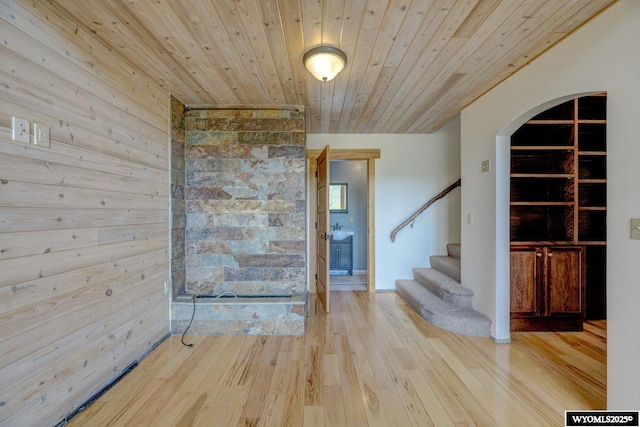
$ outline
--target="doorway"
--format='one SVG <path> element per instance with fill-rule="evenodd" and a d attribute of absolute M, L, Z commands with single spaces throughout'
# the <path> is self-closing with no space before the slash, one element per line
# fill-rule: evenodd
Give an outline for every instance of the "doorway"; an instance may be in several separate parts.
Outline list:
<path fill-rule="evenodd" d="M 330 243 L 330 284 L 332 290 L 340 291 L 367 290 L 367 241 L 366 237 L 367 225 L 367 160 L 330 160 L 330 219 L 332 239 Z"/>
<path fill-rule="evenodd" d="M 364 234 L 365 240 L 364 244 L 366 255 L 366 291 L 375 292 L 375 164 L 375 159 L 380 157 L 380 149 L 336 149 L 331 151 L 331 161 L 343 161 L 347 160 L 362 161 L 363 172 L 366 176 L 366 199 L 364 208 L 366 219 L 366 225 Z M 314 261 L 317 257 L 317 237 L 315 232 L 316 214 L 317 209 L 315 197 L 310 196 L 308 213 L 310 211 L 309 225 L 309 261 L 309 293 L 316 293 L 315 279 L 316 273 L 316 266 Z M 322 150 L 308 149 L 307 154 L 309 175 L 308 180 L 308 188 L 315 189 L 317 184 L 316 171 L 316 160 Z M 347 216 L 345 225 L 350 224 Z"/>

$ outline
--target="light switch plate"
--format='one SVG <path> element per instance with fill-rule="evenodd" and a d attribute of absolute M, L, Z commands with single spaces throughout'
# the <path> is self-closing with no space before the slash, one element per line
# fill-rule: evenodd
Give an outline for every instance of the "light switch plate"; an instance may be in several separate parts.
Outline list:
<path fill-rule="evenodd" d="M 34 122 L 33 127 L 33 144 L 44 147 L 49 147 L 49 128 Z"/>
<path fill-rule="evenodd" d="M 482 161 L 481 167 L 481 171 L 484 173 L 485 172 L 489 172 L 490 170 L 490 160 L 484 160 L 486 161 Z"/>
<path fill-rule="evenodd" d="M 640 218 L 631 218 L 631 239 L 636 239 L 640 240 Z"/>

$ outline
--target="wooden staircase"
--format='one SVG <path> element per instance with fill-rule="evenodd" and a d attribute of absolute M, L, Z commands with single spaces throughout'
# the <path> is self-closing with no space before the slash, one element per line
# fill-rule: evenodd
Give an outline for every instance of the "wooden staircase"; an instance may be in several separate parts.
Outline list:
<path fill-rule="evenodd" d="M 486 317 L 472 308 L 473 291 L 460 285 L 460 275 L 461 249 L 459 244 L 447 244 L 447 256 L 430 256 L 431 268 L 413 268 L 413 279 L 403 280 L 396 280 L 397 293 L 418 313 L 424 318 L 435 325 L 453 332 L 466 335 L 487 337 L 490 335 L 491 321 Z"/>

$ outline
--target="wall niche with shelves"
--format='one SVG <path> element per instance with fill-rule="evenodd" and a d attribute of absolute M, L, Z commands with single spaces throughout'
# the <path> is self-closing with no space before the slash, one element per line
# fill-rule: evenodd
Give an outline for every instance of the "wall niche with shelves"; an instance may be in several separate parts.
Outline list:
<path fill-rule="evenodd" d="M 512 330 L 581 330 L 583 320 L 606 319 L 606 176 L 606 94 L 599 94 L 575 99 L 558 105 L 532 118 L 511 136 L 510 221 L 510 234 L 512 251 L 511 280 Z M 576 283 L 563 282 L 562 286 L 573 290 L 565 296 L 571 306 L 580 308 L 569 313 L 553 311 L 551 299 L 563 294 L 557 287 L 558 279 L 551 280 L 550 272 L 545 270 L 547 265 L 564 272 Z M 568 249 L 562 253 L 582 254 L 552 258 L 563 246 Z M 544 262 L 522 262 L 529 256 L 548 259 Z M 525 313 L 517 307 L 528 307 Z"/>

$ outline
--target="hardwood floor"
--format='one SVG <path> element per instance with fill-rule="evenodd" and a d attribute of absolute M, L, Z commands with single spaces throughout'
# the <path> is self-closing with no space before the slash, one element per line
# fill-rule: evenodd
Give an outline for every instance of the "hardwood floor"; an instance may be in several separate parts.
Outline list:
<path fill-rule="evenodd" d="M 437 328 L 418 316 L 395 293 L 336 292 L 331 296 L 332 312 L 327 318 L 312 294 L 310 300 L 307 333 L 305 337 L 247 336 L 186 337 L 186 341 L 195 343 L 192 348 L 182 346 L 179 336 L 171 336 L 116 385 L 70 422 L 70 426 L 377 426 L 552 426 L 563 425 L 564 409 L 604 409 L 606 405 L 606 322 L 587 322 L 584 333 L 512 333 L 512 344 L 495 344 L 491 339 L 460 336 Z"/>
<path fill-rule="evenodd" d="M 362 291 L 367 290 L 367 273 L 363 274 L 355 274 L 351 276 L 347 275 L 330 275 L 330 285 L 332 291 Z"/>

